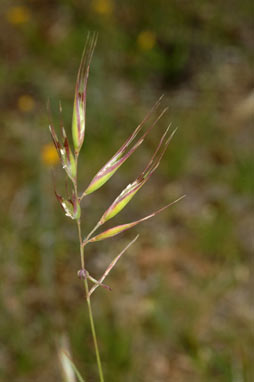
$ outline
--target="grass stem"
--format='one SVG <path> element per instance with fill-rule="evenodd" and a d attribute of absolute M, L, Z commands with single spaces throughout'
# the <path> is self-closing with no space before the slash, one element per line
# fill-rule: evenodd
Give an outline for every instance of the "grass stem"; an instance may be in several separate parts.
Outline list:
<path fill-rule="evenodd" d="M 89 287 L 87 278 L 84 278 L 84 286 L 87 304 L 88 308 L 88 312 L 93 341 L 95 349 L 97 365 L 99 375 L 100 379 L 100 382 L 104 382 L 104 377 L 103 372 L 100 355 L 95 327 L 92 308 L 91 303 L 89 291 Z M 80 254 L 81 264 L 82 270 L 85 269 L 85 263 L 84 248 L 82 240 L 81 222 L 80 217 L 77 221 L 77 225 L 80 247 Z M 74 190 L 76 199 L 78 202 L 78 194 L 77 179 L 77 175 L 76 178 L 74 182 Z M 77 167 L 78 161 L 78 155 L 75 156 L 76 167 Z"/>

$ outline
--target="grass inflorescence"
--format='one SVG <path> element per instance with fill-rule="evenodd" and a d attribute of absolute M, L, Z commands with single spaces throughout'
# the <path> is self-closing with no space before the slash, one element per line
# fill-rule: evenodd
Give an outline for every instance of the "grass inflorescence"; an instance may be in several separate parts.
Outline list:
<path fill-rule="evenodd" d="M 121 166 L 140 146 L 146 137 L 165 113 L 167 109 L 163 109 L 155 120 L 151 122 L 151 115 L 160 108 L 162 97 L 155 103 L 144 119 L 137 127 L 120 148 L 112 157 L 94 176 L 84 191 L 80 194 L 78 188 L 78 163 L 80 151 L 84 142 L 86 126 L 86 111 L 87 85 L 91 61 L 97 40 L 97 33 L 90 33 L 87 38 L 78 73 L 75 91 L 72 124 L 72 133 L 73 149 L 71 146 L 64 127 L 61 127 L 62 139 L 59 139 L 52 123 L 49 127 L 54 144 L 62 166 L 72 186 L 72 191 L 68 197 L 64 197 L 55 191 L 56 197 L 67 217 L 75 220 L 77 226 L 79 242 L 81 269 L 77 272 L 78 276 L 83 282 L 95 352 L 100 382 L 104 382 L 102 364 L 97 339 L 91 303 L 91 296 L 99 286 L 111 291 L 111 288 L 103 282 L 121 257 L 136 240 L 138 236 L 131 240 L 127 246 L 115 257 L 98 280 L 91 275 L 86 266 L 85 248 L 88 244 L 113 237 L 135 226 L 140 223 L 153 217 L 184 197 L 183 196 L 142 218 L 135 221 L 115 226 L 99 233 L 95 233 L 104 223 L 113 218 L 123 210 L 135 195 L 149 179 L 157 168 L 176 130 L 170 131 L 170 125 L 162 135 L 150 160 L 141 174 L 120 193 L 102 215 L 92 230 L 87 235 L 83 236 L 81 225 L 82 210 L 81 203 L 83 199 L 103 186 L 115 173 Z M 71 366 L 79 379 L 81 378 L 74 364 L 69 360 Z M 62 357 L 68 363 L 68 357 Z M 148 123 L 148 128 L 141 132 Z"/>

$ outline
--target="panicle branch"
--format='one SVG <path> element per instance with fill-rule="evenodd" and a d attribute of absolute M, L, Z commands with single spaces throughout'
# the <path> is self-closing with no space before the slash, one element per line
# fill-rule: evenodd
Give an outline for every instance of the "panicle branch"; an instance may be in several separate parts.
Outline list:
<path fill-rule="evenodd" d="M 132 241 L 128 243 L 128 244 L 114 259 L 107 268 L 104 273 L 102 277 L 99 279 L 98 284 L 96 284 L 90 289 L 89 296 L 91 296 L 94 291 L 98 288 L 105 279 L 121 257 L 129 248 L 138 238 L 139 236 L 138 234 Z"/>

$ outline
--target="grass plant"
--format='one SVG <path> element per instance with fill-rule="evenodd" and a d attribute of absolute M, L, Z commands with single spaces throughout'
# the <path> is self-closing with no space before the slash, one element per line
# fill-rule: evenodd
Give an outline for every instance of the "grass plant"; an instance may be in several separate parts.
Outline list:
<path fill-rule="evenodd" d="M 126 186 L 106 210 L 91 231 L 84 237 L 82 232 L 81 223 L 82 212 L 81 203 L 83 199 L 103 186 L 129 157 L 136 151 L 150 132 L 165 113 L 167 109 L 162 110 L 155 119 L 151 121 L 154 112 L 158 110 L 161 104 L 161 97 L 153 106 L 144 119 L 114 155 L 97 173 L 90 182 L 85 190 L 80 194 L 78 187 L 78 165 L 79 155 L 85 138 L 87 85 L 91 61 L 97 40 L 97 33 L 90 33 L 87 38 L 78 73 L 75 91 L 72 125 L 73 148 L 71 148 L 65 129 L 61 126 L 62 137 L 60 141 L 51 122 L 49 126 L 52 138 L 63 168 L 72 186 L 71 195 L 64 197 L 55 192 L 56 197 L 64 211 L 66 216 L 76 221 L 79 241 L 81 269 L 77 273 L 83 284 L 84 288 L 90 324 L 96 356 L 97 365 L 100 382 L 104 382 L 104 377 L 100 353 L 97 338 L 91 302 L 91 296 L 99 286 L 111 291 L 111 288 L 103 282 L 121 257 L 136 240 L 137 236 L 116 256 L 108 266 L 99 280 L 95 279 L 87 269 L 86 264 L 85 247 L 91 243 L 107 239 L 117 235 L 153 217 L 184 197 L 183 196 L 148 215 L 135 221 L 115 226 L 98 233 L 94 233 L 111 219 L 121 212 L 152 175 L 157 168 L 176 130 L 170 131 L 170 125 L 163 133 L 153 154 L 151 159 L 142 172 L 133 182 Z M 79 380 L 83 380 L 71 360 L 69 361 Z M 64 362 L 69 362 L 67 355 Z M 140 132 L 148 124 L 142 133 Z"/>

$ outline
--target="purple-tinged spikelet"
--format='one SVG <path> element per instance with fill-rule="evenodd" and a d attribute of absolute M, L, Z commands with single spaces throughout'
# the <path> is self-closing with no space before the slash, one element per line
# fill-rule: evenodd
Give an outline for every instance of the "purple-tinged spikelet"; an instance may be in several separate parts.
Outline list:
<path fill-rule="evenodd" d="M 55 191 L 55 194 L 57 199 L 65 213 L 66 216 L 69 217 L 74 220 L 79 219 L 81 213 L 80 206 L 75 197 L 75 195 L 73 195 L 71 199 L 65 199 Z"/>
<path fill-rule="evenodd" d="M 159 151 L 167 135 L 169 128 L 168 127 L 162 137 L 151 159 L 146 167 L 139 177 L 132 183 L 127 186 L 115 200 L 103 215 L 99 221 L 100 225 L 112 218 L 120 212 L 130 201 L 142 186 L 146 183 L 158 166 L 162 157 L 165 152 L 170 140 L 173 136 L 176 130 L 175 129 L 170 136 L 166 141 L 162 151 L 155 161 L 155 158 Z"/>
<path fill-rule="evenodd" d="M 64 142 L 60 143 L 60 142 L 53 127 L 50 124 L 49 128 L 51 135 L 53 141 L 58 154 L 61 161 L 62 166 L 71 180 L 74 181 L 74 180 L 76 176 L 76 165 L 74 157 L 72 152 L 70 146 L 64 127 L 62 127 L 62 141 Z"/>
<path fill-rule="evenodd" d="M 179 198 L 163 207 L 149 215 L 136 221 L 129 223 L 116 226 L 105 231 L 93 237 L 87 241 L 83 241 L 83 245 L 90 242 L 100 241 L 117 235 L 133 227 L 138 224 L 151 218 L 163 211 L 180 200 L 186 196 L 184 195 Z"/>
<path fill-rule="evenodd" d="M 92 57 L 97 40 L 97 33 L 93 33 L 92 36 L 88 35 L 85 47 L 83 53 L 78 73 L 75 91 L 74 103 L 72 125 L 72 134 L 75 151 L 77 154 L 80 150 L 84 140 L 86 120 L 86 106 L 87 88 L 87 84 L 89 73 L 90 65 Z"/>
<path fill-rule="evenodd" d="M 82 197 L 95 191 L 104 185 L 113 175 L 126 160 L 135 152 L 137 148 L 141 145 L 145 138 L 156 124 L 161 117 L 163 116 L 167 109 L 166 107 L 161 113 L 135 144 L 127 151 L 128 147 L 136 137 L 140 131 L 143 126 L 147 121 L 150 117 L 153 111 L 157 108 L 160 103 L 162 96 L 149 112 L 145 118 L 130 136 L 122 146 L 115 154 L 101 169 L 94 177 L 83 194 Z"/>

